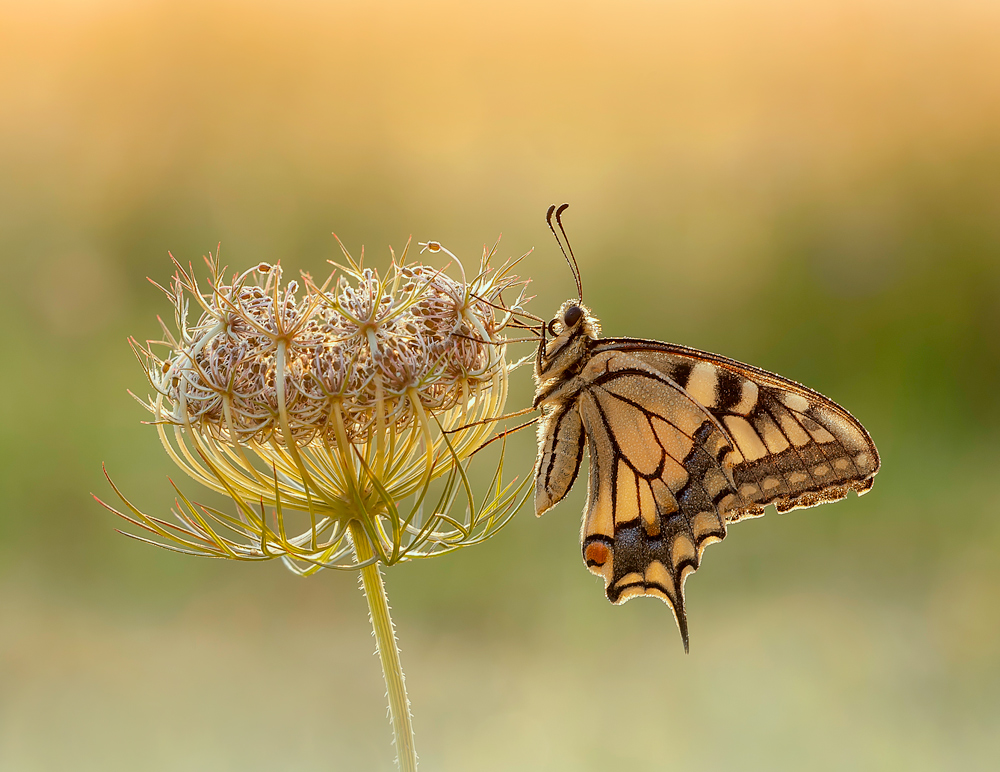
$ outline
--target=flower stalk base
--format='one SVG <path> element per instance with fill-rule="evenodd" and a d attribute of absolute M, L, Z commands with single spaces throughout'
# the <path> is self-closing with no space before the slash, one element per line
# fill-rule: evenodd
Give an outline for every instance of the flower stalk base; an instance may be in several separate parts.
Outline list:
<path fill-rule="evenodd" d="M 369 563 L 361 569 L 362 586 L 369 607 L 370 617 L 386 686 L 399 772 L 417 772 L 417 762 L 411 716 L 393 623 L 378 563 L 373 560 L 375 553 L 361 524 L 354 519 L 349 525 L 358 564 Z"/>

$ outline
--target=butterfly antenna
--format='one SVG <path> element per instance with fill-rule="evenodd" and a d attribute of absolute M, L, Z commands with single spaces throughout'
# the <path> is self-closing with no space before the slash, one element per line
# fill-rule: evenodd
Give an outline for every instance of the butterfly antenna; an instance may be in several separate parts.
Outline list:
<path fill-rule="evenodd" d="M 572 271 L 578 292 L 579 301 L 583 303 L 581 277 L 577 262 L 561 219 L 562 213 L 570 206 L 567 202 L 558 207 L 551 205 L 547 212 L 546 221 L 556 240 L 559 247 Z M 565 248 L 552 222 L 553 215 L 565 242 Z"/>

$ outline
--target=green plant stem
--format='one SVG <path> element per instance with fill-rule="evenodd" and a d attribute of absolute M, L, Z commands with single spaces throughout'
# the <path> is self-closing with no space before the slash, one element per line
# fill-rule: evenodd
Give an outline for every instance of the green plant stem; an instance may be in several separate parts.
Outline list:
<path fill-rule="evenodd" d="M 380 570 L 376 562 L 361 569 L 363 589 L 368 605 L 386 686 L 397 757 L 399 772 L 417 772 L 417 763 L 411 717 L 394 629 Z M 374 557 L 374 551 L 362 526 L 357 520 L 351 520 L 350 526 L 357 562 L 362 563 Z"/>

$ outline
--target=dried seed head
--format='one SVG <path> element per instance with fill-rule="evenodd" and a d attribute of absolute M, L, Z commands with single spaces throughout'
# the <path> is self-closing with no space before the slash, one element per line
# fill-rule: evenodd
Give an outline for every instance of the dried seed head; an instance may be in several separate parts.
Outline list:
<path fill-rule="evenodd" d="M 173 459 L 200 482 L 235 499 L 240 516 L 220 521 L 243 538 L 243 543 L 219 535 L 198 512 L 179 513 L 183 538 L 132 508 L 133 522 L 198 554 L 255 559 L 280 556 L 303 573 L 334 565 L 351 548 L 345 537 L 349 520 L 361 520 L 380 560 L 388 562 L 450 550 L 485 537 L 507 520 L 497 514 L 514 506 L 511 489 L 501 489 L 482 507 L 469 499 L 468 523 L 460 525 L 443 511 L 422 513 L 429 482 L 442 475 L 465 475 L 458 467 L 489 435 L 505 404 L 509 369 L 503 332 L 524 295 L 507 308 L 501 293 L 525 284 L 509 273 L 511 265 L 492 271 L 487 250 L 475 280 L 467 282 L 459 260 L 434 241 L 427 248 L 449 255 L 462 278 L 457 280 L 440 268 L 394 260 L 385 277 L 348 259 L 321 287 L 307 276 L 283 284 L 281 266 L 262 263 L 225 282 L 216 257 L 208 259 L 211 287 L 203 291 L 190 268 L 179 265 L 167 293 L 174 303 L 177 334 L 164 327 L 166 355 L 136 344 L 155 394 L 146 404 Z M 308 513 L 309 527 L 296 537 L 286 535 L 289 511 Z M 416 494 L 415 512 L 403 517 L 396 504 Z M 268 524 L 265 506 L 273 507 L 277 525 Z M 192 307 L 200 308 L 197 320 L 189 324 Z"/>
<path fill-rule="evenodd" d="M 440 270 L 425 265 L 393 266 L 386 280 L 370 268 L 340 276 L 332 293 L 310 286 L 300 299 L 296 281 L 280 286 L 280 270 L 261 264 L 254 275 L 246 274 L 198 299 L 203 310 L 195 325 L 184 328 L 165 361 L 148 372 L 155 388 L 165 399 L 157 418 L 179 426 L 194 427 L 223 443 L 270 442 L 304 445 L 318 438 L 336 443 L 336 429 L 330 420 L 334 403 L 342 409 L 345 431 L 352 442 L 368 442 L 376 425 L 376 406 L 383 410 L 385 419 L 402 430 L 415 420 L 414 399 L 428 412 L 448 411 L 475 390 L 489 385 L 498 370 L 505 368 L 494 303 L 501 290 L 511 285 L 512 277 L 480 294 L 482 288 L 463 285 Z M 181 316 L 188 286 L 179 272 L 174 278 L 174 295 Z M 262 284 L 248 282 L 266 276 Z"/>

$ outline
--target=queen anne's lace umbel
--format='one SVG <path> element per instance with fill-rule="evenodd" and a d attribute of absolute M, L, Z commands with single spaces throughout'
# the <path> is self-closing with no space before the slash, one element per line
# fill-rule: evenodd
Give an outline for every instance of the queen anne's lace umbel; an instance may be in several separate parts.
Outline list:
<path fill-rule="evenodd" d="M 414 399 L 428 412 L 449 411 L 479 387 L 489 385 L 497 371 L 504 367 L 494 307 L 471 289 L 428 265 L 394 266 L 386 281 L 369 267 L 339 278 L 332 292 L 311 286 L 298 298 L 298 282 L 292 281 L 281 287 L 281 267 L 262 264 L 200 298 L 203 312 L 196 323 L 186 327 L 187 298 L 193 287 L 188 273 L 177 272 L 171 285 L 181 336 L 170 340 L 171 354 L 150 372 L 154 387 L 166 400 L 160 419 L 179 426 L 195 425 L 222 443 L 307 444 L 318 438 L 336 442 L 335 426 L 328 420 L 336 403 L 342 411 L 348 440 L 358 443 L 368 442 L 375 430 L 380 407 L 385 421 L 402 430 L 415 420 Z M 287 418 L 287 434 L 281 418 Z"/>
<path fill-rule="evenodd" d="M 394 259 L 385 277 L 349 257 L 321 287 L 307 276 L 283 283 L 281 266 L 263 263 L 225 281 L 216 256 L 208 259 L 210 285 L 200 286 L 191 267 L 175 262 L 177 270 L 166 293 L 174 303 L 176 334 L 164 325 L 164 340 L 135 345 L 155 394 L 146 401 L 167 452 L 193 478 L 237 502 L 237 517 L 180 499 L 173 523 L 145 515 L 126 501 L 128 519 L 159 537 L 156 543 L 185 552 L 250 560 L 281 557 L 294 569 L 307 574 L 321 567 L 357 568 L 357 562 L 343 562 L 352 551 L 347 533 L 350 520 L 361 521 L 378 560 L 385 563 L 435 554 L 486 538 L 512 515 L 521 486 L 500 485 L 501 469 L 486 503 L 475 504 L 462 463 L 489 437 L 506 401 L 508 374 L 504 330 L 523 300 L 523 283 L 510 273 L 511 264 L 494 271 L 488 264 L 493 253 L 485 250 L 478 274 L 469 281 L 458 259 L 434 241 L 423 246 L 452 258 L 448 266 L 438 268 Z M 462 489 L 466 491 L 466 517 L 457 519 L 448 513 Z M 427 500 L 431 480 L 444 476 L 436 504 Z M 294 511 L 306 516 L 304 530 L 289 536 Z M 412 496 L 412 506 L 405 513 L 398 505 Z M 518 295 L 507 306 L 503 293 Z"/>

